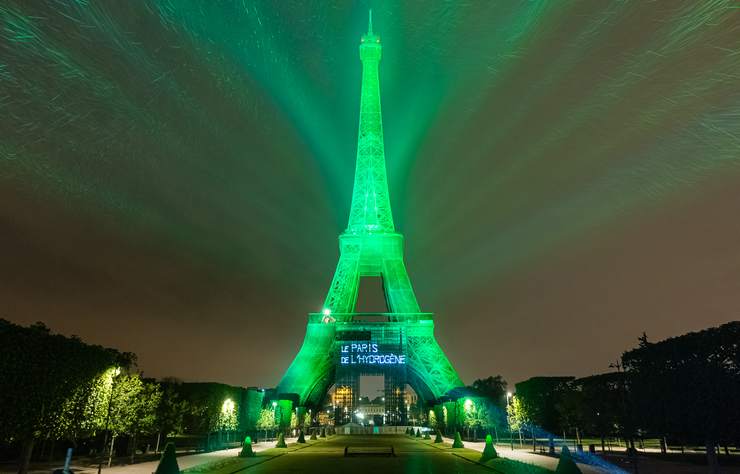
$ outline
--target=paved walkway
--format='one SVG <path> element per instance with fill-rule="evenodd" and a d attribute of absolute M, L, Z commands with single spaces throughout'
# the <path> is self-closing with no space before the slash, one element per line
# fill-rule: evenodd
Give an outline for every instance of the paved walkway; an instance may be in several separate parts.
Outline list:
<path fill-rule="evenodd" d="M 556 468 L 559 460 L 558 458 L 529 452 L 517 449 L 511 450 L 508 445 L 496 445 L 497 454 L 502 457 L 539 466 L 554 471 Z M 627 472 L 617 467 L 609 465 L 604 461 L 597 458 L 594 462 L 604 463 L 602 467 L 598 467 L 586 464 L 577 463 L 583 474 L 623 473 Z M 476 442 L 464 441 L 465 448 L 466 447 L 482 453 L 485 444 L 484 442 Z M 450 438 L 445 438 L 447 443 L 452 444 L 453 440 Z"/>
<path fill-rule="evenodd" d="M 492 473 L 491 469 L 444 450 L 438 449 L 404 435 L 335 435 L 321 442 L 303 449 L 287 452 L 260 464 L 248 467 L 244 474 L 337 473 L 366 474 L 467 474 Z M 395 456 L 386 455 L 392 445 Z M 345 456 L 345 448 L 349 449 L 350 456 Z"/>
<path fill-rule="evenodd" d="M 178 456 L 177 459 L 180 470 L 188 469 L 199 465 L 236 457 L 242 448 L 235 448 L 223 450 L 197 454 Z M 128 465 L 114 466 L 107 468 L 104 465 L 103 472 L 106 474 L 150 474 L 154 473 L 159 462 L 159 460 Z M 259 452 L 274 448 L 275 440 L 267 442 L 253 443 L 253 451 Z M 72 465 L 74 473 L 92 474 L 97 472 L 97 467 L 77 466 Z M 294 443 L 297 438 L 286 438 L 286 443 Z"/>
<path fill-rule="evenodd" d="M 422 473 L 426 474 L 445 473 L 473 474 L 486 472 L 511 473 L 524 471 L 511 461 L 527 463 L 534 466 L 525 471 L 544 474 L 544 470 L 554 471 L 558 462 L 557 458 L 533 453 L 520 449 L 511 450 L 509 445 L 496 445 L 501 459 L 480 463 L 480 453 L 484 447 L 484 442 L 464 442 L 466 449 L 451 449 L 452 439 L 446 438 L 445 443 L 435 444 L 430 440 L 424 440 L 403 435 L 337 435 L 328 438 L 297 445 L 295 437 L 287 440 L 289 447 L 285 449 L 274 448 L 275 441 L 255 443 L 252 449 L 259 454 L 252 458 L 238 458 L 239 448 L 206 453 L 178 455 L 178 463 L 181 470 L 189 469 L 189 474 L 252 474 L 320 472 L 328 474 L 334 472 L 364 474 Z M 692 474 L 706 472 L 705 466 L 685 462 L 679 463 L 645 457 L 640 462 L 640 474 Z M 156 469 L 158 460 L 136 464 L 104 468 L 105 474 L 152 474 Z M 584 474 L 625 473 L 632 468 L 612 465 L 594 455 L 591 461 L 602 465 L 578 464 Z M 73 465 L 74 472 L 82 474 L 95 474 L 98 466 L 86 465 Z M 740 473 L 739 466 L 722 466 L 721 473 Z M 349 448 L 350 455 L 355 451 L 356 456 L 345 456 L 345 448 Z M 394 456 L 384 456 L 393 446 Z M 36 473 L 48 474 L 50 468 Z M 621 458 L 617 456 L 611 460 L 618 463 Z"/>

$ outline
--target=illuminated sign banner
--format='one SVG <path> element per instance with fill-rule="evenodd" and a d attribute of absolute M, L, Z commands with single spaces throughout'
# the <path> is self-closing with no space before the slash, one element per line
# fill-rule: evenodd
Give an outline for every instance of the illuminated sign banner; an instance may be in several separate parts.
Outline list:
<path fill-rule="evenodd" d="M 392 353 L 393 352 L 381 352 L 377 343 L 371 342 L 358 342 L 340 345 L 340 364 L 345 365 L 401 365 L 406 363 L 406 356 Z"/>

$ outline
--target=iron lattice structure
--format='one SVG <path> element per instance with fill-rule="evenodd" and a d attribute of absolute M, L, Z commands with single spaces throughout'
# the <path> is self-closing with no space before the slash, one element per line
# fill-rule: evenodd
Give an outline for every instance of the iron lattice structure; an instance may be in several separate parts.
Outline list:
<path fill-rule="evenodd" d="M 357 401 L 359 375 L 382 372 L 386 380 L 386 410 L 393 421 L 404 421 L 403 386 L 410 384 L 422 400 L 428 403 L 463 385 L 459 377 L 435 339 L 433 314 L 421 312 L 403 261 L 403 236 L 395 230 L 390 203 L 386 171 L 379 82 L 379 65 L 382 49 L 380 38 L 372 32 L 372 15 L 370 17 L 368 32 L 362 37 L 359 52 L 363 68 L 357 154 L 351 209 L 347 229 L 339 236 L 340 258 L 322 312 L 309 314 L 306 336 L 299 352 L 277 387 L 280 394 L 297 396 L 301 406 L 319 406 L 332 383 L 343 390 L 343 407 L 337 407 L 339 417 L 346 407 L 350 413 Z M 405 357 L 405 363 L 392 367 L 358 367 L 352 370 L 339 364 L 340 347 L 348 341 L 359 344 L 363 341 L 375 341 L 380 351 L 394 351 Z M 355 313 L 360 280 L 362 276 L 381 276 L 389 313 Z"/>

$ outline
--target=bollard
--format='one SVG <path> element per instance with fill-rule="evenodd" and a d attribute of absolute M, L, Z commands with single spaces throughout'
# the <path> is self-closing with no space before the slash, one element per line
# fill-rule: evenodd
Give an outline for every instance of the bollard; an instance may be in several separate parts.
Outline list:
<path fill-rule="evenodd" d="M 63 471 L 66 474 L 70 474 L 70 471 L 71 472 L 69 468 L 71 460 L 73 449 L 71 447 L 67 449 Z"/>

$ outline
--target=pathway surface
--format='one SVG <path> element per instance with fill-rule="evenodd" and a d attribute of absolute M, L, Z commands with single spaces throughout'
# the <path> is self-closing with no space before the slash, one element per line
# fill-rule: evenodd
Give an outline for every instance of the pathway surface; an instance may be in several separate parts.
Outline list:
<path fill-rule="evenodd" d="M 489 461 L 485 465 L 478 463 L 485 443 L 479 442 L 465 442 L 465 449 L 451 449 L 451 439 L 447 438 L 444 443 L 435 444 L 430 440 L 424 440 L 403 435 L 337 435 L 304 444 L 297 444 L 294 438 L 286 440 L 289 447 L 284 449 L 274 448 L 275 441 L 256 443 L 252 447 L 258 456 L 251 458 L 238 458 L 239 448 L 212 452 L 177 456 L 180 470 L 190 469 L 186 474 L 229 474 L 310 473 L 390 474 L 397 473 L 411 474 L 418 473 L 430 474 L 441 473 L 469 474 L 498 472 L 502 474 L 537 473 L 544 474 L 544 470 L 554 471 L 558 462 L 557 458 L 498 445 L 497 450 L 502 459 Z M 706 472 L 706 466 L 688 463 L 678 463 L 655 459 L 640 459 L 640 474 L 693 474 Z M 150 461 L 137 464 L 116 466 L 103 469 L 105 474 L 153 474 L 159 461 Z M 578 464 L 584 474 L 622 473 L 633 472 L 631 467 L 609 465 L 598 457 L 594 457 L 593 463 L 603 462 L 602 466 Z M 96 474 L 97 466 L 85 465 L 72 465 L 76 474 Z M 740 466 L 722 467 L 720 473 L 740 473 Z M 512 460 L 536 466 L 521 470 Z M 356 456 L 345 457 L 345 448 L 349 448 L 350 454 L 356 452 Z M 384 456 L 389 450 L 393 446 L 394 456 Z M 48 474 L 50 469 L 33 472 Z M 619 458 L 612 461 L 619 463 Z"/>
<path fill-rule="evenodd" d="M 180 456 L 177 457 L 178 465 L 181 471 L 190 468 L 200 465 L 230 458 L 235 458 L 242 448 L 235 448 L 204 453 Z M 159 462 L 159 460 L 128 465 L 114 466 L 110 468 L 103 468 L 104 474 L 150 474 L 154 473 Z M 257 452 L 261 452 L 274 447 L 276 441 L 253 443 L 253 451 Z M 97 474 L 97 467 L 79 466 L 73 465 L 72 468 L 75 473 L 90 474 Z M 291 443 L 295 442 L 296 438 L 286 438 L 286 443 Z"/>
<path fill-rule="evenodd" d="M 556 469 L 559 459 L 555 457 L 538 454 L 516 449 L 512 450 L 507 446 L 497 445 L 496 448 L 497 452 L 501 457 L 531 464 L 554 471 Z M 603 467 L 598 467 L 580 463 L 578 465 L 583 474 L 625 473 L 625 471 L 615 466 L 610 465 L 601 459 L 594 457 L 594 462 L 604 463 Z M 485 443 L 484 442 L 475 442 L 465 441 L 464 446 L 482 453 Z M 446 442 L 451 444 L 453 440 L 449 438 L 445 438 Z"/>
<path fill-rule="evenodd" d="M 404 474 L 470 474 L 495 472 L 488 468 L 451 453 L 434 447 L 403 435 L 336 435 L 306 448 L 290 452 L 273 458 L 268 461 L 248 468 L 244 474 L 289 473 L 303 473 Z M 395 457 L 378 455 L 382 448 L 393 446 Z M 351 457 L 344 457 L 345 446 L 359 455 Z M 375 451 L 362 456 L 361 451 Z"/>

